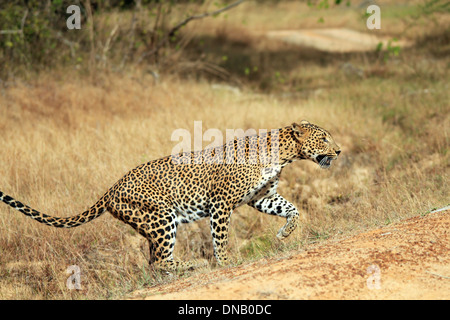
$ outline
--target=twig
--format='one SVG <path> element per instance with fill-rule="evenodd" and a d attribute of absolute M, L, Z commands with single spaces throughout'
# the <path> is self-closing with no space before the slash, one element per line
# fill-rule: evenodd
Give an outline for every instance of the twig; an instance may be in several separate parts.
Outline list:
<path fill-rule="evenodd" d="M 433 272 L 425 271 L 428 273 L 432 275 L 446 279 L 450 279 L 450 277 L 441 275 L 436 273 L 431 273 Z"/>
<path fill-rule="evenodd" d="M 19 33 L 23 35 L 23 30 L 26 19 L 29 12 L 27 8 L 21 20 L 21 28 L 17 30 L 0 30 L 0 34 L 15 34 Z"/>
<path fill-rule="evenodd" d="M 158 52 L 177 31 L 188 23 L 193 20 L 201 19 L 210 16 L 215 16 L 219 14 L 235 7 L 246 0 L 239 0 L 227 6 L 217 10 L 210 12 L 206 12 L 202 14 L 194 15 L 187 18 L 177 24 L 167 32 L 163 39 L 162 39 L 154 49 L 148 52 L 143 53 L 137 61 L 138 65 L 145 57 L 149 56 Z"/>
<path fill-rule="evenodd" d="M 135 9 L 133 10 L 132 19 L 131 17 L 130 37 L 129 35 L 130 41 L 127 50 L 124 55 L 123 57 L 119 69 L 123 69 L 127 60 L 128 60 L 134 45 L 135 41 L 135 34 L 137 18 L 136 17 L 136 13 L 140 10 L 141 6 L 141 0 L 137 0 L 136 2 Z"/>
<path fill-rule="evenodd" d="M 103 48 L 102 60 L 103 66 L 104 67 L 106 66 L 107 56 L 107 54 L 110 48 L 111 41 L 115 34 L 119 26 L 117 23 L 111 32 L 109 36 L 105 43 L 105 44 Z"/>
<path fill-rule="evenodd" d="M 55 37 L 61 41 L 63 43 L 69 46 L 72 59 L 73 58 L 75 58 L 75 53 L 74 48 L 76 45 L 76 43 L 69 40 L 63 37 L 61 32 L 59 31 L 55 33 Z"/>
<path fill-rule="evenodd" d="M 20 30 L 0 30 L 0 34 L 12 34 L 21 33 L 24 31 Z"/>
<path fill-rule="evenodd" d="M 153 27 L 152 34 L 150 41 L 151 46 L 155 46 L 154 45 L 157 41 L 158 35 L 158 31 L 157 29 L 160 17 L 161 17 L 162 9 L 163 2 L 160 2 L 158 7 L 154 25 Z M 157 52 L 155 52 L 155 62 L 159 61 L 158 60 Z M 164 22 L 164 19 L 163 20 Z"/>
<path fill-rule="evenodd" d="M 21 21 L 21 30 L 23 34 L 23 30 L 26 19 L 29 11 L 28 12 L 28 8 L 27 8 Z"/>
<path fill-rule="evenodd" d="M 90 55 L 89 66 L 91 70 L 95 66 L 95 62 L 96 50 L 94 42 L 94 22 L 91 5 L 91 1 L 89 0 L 85 0 L 84 5 L 89 22 L 89 33 L 90 51 Z"/>
<path fill-rule="evenodd" d="M 202 14 L 192 16 L 187 18 L 179 23 L 169 31 L 168 36 L 169 37 L 173 36 L 175 32 L 192 20 L 201 19 L 209 16 L 213 16 L 217 15 L 234 7 L 235 7 L 243 2 L 245 0 L 239 0 L 225 7 L 215 11 L 211 12 L 206 12 Z"/>

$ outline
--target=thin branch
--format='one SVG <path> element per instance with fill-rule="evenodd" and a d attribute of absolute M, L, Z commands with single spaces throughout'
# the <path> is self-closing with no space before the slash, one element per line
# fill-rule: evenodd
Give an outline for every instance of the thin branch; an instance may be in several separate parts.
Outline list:
<path fill-rule="evenodd" d="M 146 57 L 154 54 L 159 51 L 176 32 L 181 28 L 191 21 L 204 18 L 206 17 L 219 15 L 219 14 L 235 7 L 246 0 L 239 0 L 229 5 L 217 10 L 209 12 L 204 12 L 206 13 L 191 16 L 183 20 L 177 24 L 166 33 L 164 37 L 153 50 L 143 53 L 140 57 L 137 62 L 138 64 Z"/>
<path fill-rule="evenodd" d="M 76 43 L 69 40 L 63 37 L 61 32 L 59 31 L 55 33 L 55 38 L 59 39 L 61 42 L 69 46 L 72 59 L 73 58 L 75 58 L 75 49 Z"/>
<path fill-rule="evenodd" d="M 119 26 L 117 23 L 111 32 L 109 36 L 105 43 L 104 47 L 103 48 L 102 61 L 103 67 L 105 67 L 107 62 L 107 54 L 110 48 L 110 45 L 113 38 Z"/>
<path fill-rule="evenodd" d="M 130 35 L 129 37 L 130 39 L 127 50 L 123 57 L 121 62 L 120 69 L 124 69 L 123 68 L 130 55 L 134 45 L 135 41 L 135 35 L 136 23 L 137 19 L 136 17 L 136 13 L 139 9 L 141 4 L 141 1 L 137 1 L 136 4 L 135 8 L 133 12 L 131 20 Z"/>
<path fill-rule="evenodd" d="M 22 30 L 0 30 L 0 34 L 15 34 L 20 33 L 21 35 L 22 31 Z"/>
<path fill-rule="evenodd" d="M 432 275 L 446 279 L 450 279 L 450 277 L 448 276 L 441 275 L 436 273 L 431 273 L 433 272 L 425 271 L 428 273 Z"/>
<path fill-rule="evenodd" d="M 215 11 L 211 12 L 206 12 L 202 14 L 191 16 L 187 18 L 179 23 L 169 31 L 168 36 L 170 37 L 174 35 L 177 30 L 178 32 L 178 30 L 189 22 L 193 20 L 200 19 L 210 16 L 215 16 L 234 7 L 235 7 L 242 3 L 245 0 L 239 0 L 225 7 Z"/>
<path fill-rule="evenodd" d="M 21 20 L 21 28 L 16 30 L 0 30 L 0 34 L 15 34 L 19 33 L 23 35 L 23 30 L 26 19 L 29 12 L 27 8 Z"/>
<path fill-rule="evenodd" d="M 27 8 L 21 21 L 21 30 L 23 34 L 23 30 L 27 16 L 29 12 L 28 8 Z"/>
<path fill-rule="evenodd" d="M 150 43 L 152 47 L 153 45 L 157 43 L 158 35 L 158 26 L 159 20 L 162 14 L 162 8 L 163 2 L 161 1 L 160 0 L 156 16 L 155 21 L 152 32 L 151 40 Z M 157 52 L 155 52 L 155 62 L 159 61 L 158 60 Z M 163 19 L 162 19 L 163 21 L 165 20 Z"/>

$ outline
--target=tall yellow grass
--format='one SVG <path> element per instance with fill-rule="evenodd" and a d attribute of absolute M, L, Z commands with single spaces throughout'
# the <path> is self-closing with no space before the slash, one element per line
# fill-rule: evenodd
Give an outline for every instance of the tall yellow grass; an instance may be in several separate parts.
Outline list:
<path fill-rule="evenodd" d="M 2 190 L 37 209 L 52 215 L 67 216 L 77 214 L 92 205 L 102 193 L 130 169 L 143 162 L 169 154 L 177 142 L 170 141 L 171 132 L 179 127 L 193 131 L 194 120 L 202 120 L 203 130 L 218 128 L 225 132 L 225 128 L 277 128 L 305 118 L 328 129 L 342 148 L 342 155 L 331 170 L 320 170 L 312 163 L 302 161 L 285 168 L 278 191 L 308 215 L 308 222 L 285 244 L 275 241 L 274 237 L 283 220 L 263 215 L 248 207 L 240 208 L 233 213 L 230 249 L 237 262 L 298 248 L 310 242 L 423 213 L 448 201 L 448 126 L 449 120 L 448 105 L 438 102 L 448 95 L 441 81 L 429 88 L 434 94 L 418 93 L 413 99 L 402 93 L 403 88 L 392 83 L 376 87 L 356 83 L 322 93 L 308 100 L 301 100 L 243 92 L 239 94 L 213 89 L 209 83 L 185 81 L 174 78 L 155 84 L 150 76 L 122 76 L 107 74 L 96 77 L 95 81 L 78 77 L 57 81 L 53 75 L 43 75 L 32 84 L 7 89 L 0 98 L 0 130 L 2 137 L 0 183 Z M 54 229 L 41 225 L 2 205 L 0 219 L 0 268 L 1 298 L 67 298 L 78 297 L 101 298 L 116 297 L 130 290 L 156 281 L 147 266 L 148 253 L 145 241 L 130 228 L 106 215 L 87 225 L 71 230 Z M 179 258 L 188 259 L 205 257 L 213 261 L 207 220 L 181 228 L 177 240 L 176 253 Z M 383 117 L 376 109 L 380 103 L 403 104 L 413 114 L 404 130 Z M 83 291 L 71 292 L 65 286 L 66 268 L 73 264 L 81 266 Z"/>

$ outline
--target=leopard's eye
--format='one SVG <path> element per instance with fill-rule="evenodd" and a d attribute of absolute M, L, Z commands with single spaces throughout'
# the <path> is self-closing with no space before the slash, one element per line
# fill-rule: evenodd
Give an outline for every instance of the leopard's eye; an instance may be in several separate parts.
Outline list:
<path fill-rule="evenodd" d="M 322 138 L 323 142 L 327 143 L 329 141 L 325 138 L 326 137 Z"/>

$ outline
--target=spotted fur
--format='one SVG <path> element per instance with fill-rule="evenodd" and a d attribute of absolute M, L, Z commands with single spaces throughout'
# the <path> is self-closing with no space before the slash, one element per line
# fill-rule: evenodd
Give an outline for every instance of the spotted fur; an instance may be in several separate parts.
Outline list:
<path fill-rule="evenodd" d="M 172 271 L 178 268 L 190 268 L 196 264 L 174 261 L 173 254 L 177 229 L 180 223 L 187 223 L 209 217 L 215 257 L 220 265 L 226 264 L 228 260 L 226 249 L 228 241 L 228 232 L 231 213 L 238 207 L 247 204 L 261 212 L 286 218 L 286 224 L 278 231 L 277 238 L 283 239 L 290 235 L 299 223 L 299 213 L 294 205 L 277 193 L 278 182 L 283 168 L 295 160 L 308 159 L 317 163 L 324 168 L 328 168 L 333 160 L 337 159 L 340 149 L 327 131 L 306 121 L 256 136 L 237 138 L 221 147 L 217 148 L 169 156 L 143 164 L 130 171 L 117 182 L 88 210 L 76 216 L 62 218 L 47 215 L 35 210 L 0 191 L 0 200 L 17 210 L 37 221 L 53 227 L 68 228 L 76 227 L 93 220 L 108 211 L 115 217 L 134 228 L 149 241 L 151 262 L 162 269 Z M 259 151 L 263 145 L 266 152 Z"/>

